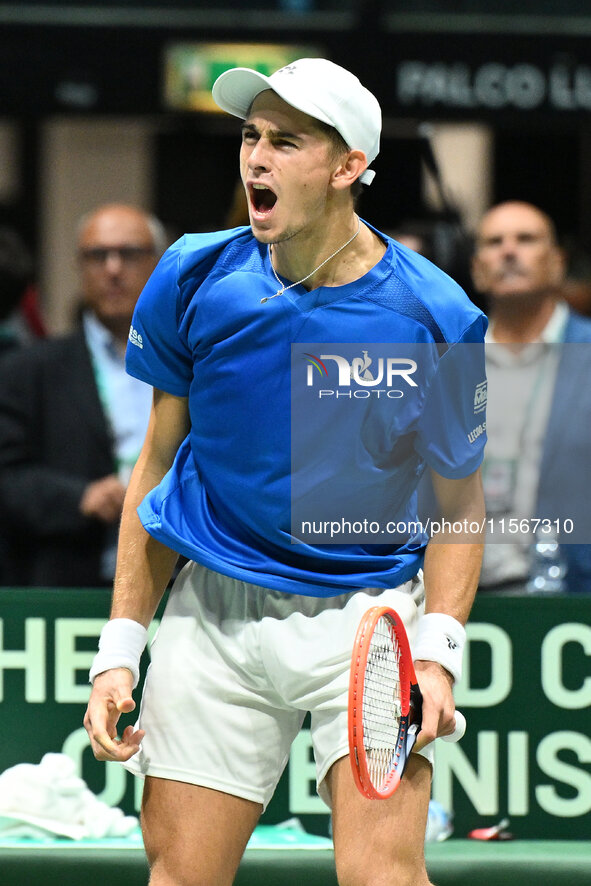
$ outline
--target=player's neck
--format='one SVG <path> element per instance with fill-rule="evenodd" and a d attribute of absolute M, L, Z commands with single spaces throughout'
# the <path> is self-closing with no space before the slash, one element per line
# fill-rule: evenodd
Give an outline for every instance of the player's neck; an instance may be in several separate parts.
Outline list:
<path fill-rule="evenodd" d="M 504 300 L 496 302 L 490 312 L 490 319 L 491 333 L 495 341 L 519 346 L 540 340 L 544 329 L 549 321 L 556 306 L 556 299 L 551 295 L 534 302 L 530 301 Z"/>
<path fill-rule="evenodd" d="M 385 244 L 365 225 L 361 222 L 354 212 L 345 222 L 333 223 L 328 222 L 320 233 L 297 236 L 285 241 L 272 245 L 270 253 L 273 266 L 277 273 L 291 281 L 300 281 L 309 290 L 324 286 L 340 286 L 359 278 L 378 262 L 385 252 Z"/>

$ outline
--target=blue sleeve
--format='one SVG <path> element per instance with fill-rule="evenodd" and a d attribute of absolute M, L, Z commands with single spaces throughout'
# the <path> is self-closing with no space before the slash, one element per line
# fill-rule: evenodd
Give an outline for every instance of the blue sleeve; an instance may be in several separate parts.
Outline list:
<path fill-rule="evenodd" d="M 485 318 L 480 316 L 468 329 L 459 341 L 451 345 L 440 359 L 429 388 L 419 424 L 416 448 L 429 466 L 444 477 L 450 479 L 463 478 L 474 472 L 481 463 L 486 439 L 486 379 L 484 346 Z"/>
<path fill-rule="evenodd" d="M 186 234 L 167 249 L 140 295 L 133 316 L 126 353 L 126 369 L 129 374 L 155 387 L 177 396 L 187 396 L 193 376 L 193 355 L 187 340 L 186 325 L 183 321 L 188 307 L 199 288 L 225 247 L 238 237 L 250 235 L 250 228 L 243 226 L 234 229 L 203 234 Z"/>
<path fill-rule="evenodd" d="M 133 316 L 126 353 L 126 369 L 129 374 L 155 387 L 177 396 L 187 396 L 192 377 L 193 365 L 191 353 L 178 332 L 183 308 L 179 283 L 179 264 L 183 238 L 165 252 L 140 295 Z"/>

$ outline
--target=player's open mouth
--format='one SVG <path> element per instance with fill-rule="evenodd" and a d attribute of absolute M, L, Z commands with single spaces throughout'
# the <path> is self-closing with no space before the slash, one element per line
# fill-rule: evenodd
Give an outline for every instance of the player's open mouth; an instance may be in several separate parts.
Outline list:
<path fill-rule="evenodd" d="M 264 185 L 260 184 L 252 184 L 250 187 L 250 194 L 251 204 L 256 214 L 265 215 L 271 212 L 275 205 L 277 200 L 277 196 L 271 189 Z"/>

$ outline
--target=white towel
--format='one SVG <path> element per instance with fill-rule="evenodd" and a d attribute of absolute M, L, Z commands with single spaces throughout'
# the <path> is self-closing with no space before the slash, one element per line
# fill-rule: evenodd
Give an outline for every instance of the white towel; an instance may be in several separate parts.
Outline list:
<path fill-rule="evenodd" d="M 133 816 L 125 816 L 120 808 L 112 808 L 98 799 L 88 788 L 84 780 L 77 776 L 74 761 L 65 754 L 49 753 L 43 756 L 40 764 L 19 763 L 0 774 L 0 836 L 14 836 L 18 833 L 26 834 L 26 825 L 30 826 L 30 835 L 40 835 L 37 831 L 78 840 L 86 838 L 125 837 L 139 825 L 138 819 Z"/>

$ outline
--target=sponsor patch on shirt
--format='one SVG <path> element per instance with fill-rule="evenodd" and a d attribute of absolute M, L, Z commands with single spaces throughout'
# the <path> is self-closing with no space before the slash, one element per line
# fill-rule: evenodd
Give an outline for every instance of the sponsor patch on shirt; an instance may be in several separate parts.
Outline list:
<path fill-rule="evenodd" d="M 143 349 L 143 339 L 140 333 L 131 325 L 128 338 L 131 343 L 135 345 L 141 349 Z"/>
<path fill-rule="evenodd" d="M 487 382 L 485 379 L 484 381 L 476 385 L 474 397 L 474 415 L 482 412 L 486 409 L 487 401 Z"/>
<path fill-rule="evenodd" d="M 478 425 L 471 431 L 467 435 L 467 439 L 471 444 L 475 442 L 486 430 L 486 422 L 483 422 Z"/>

